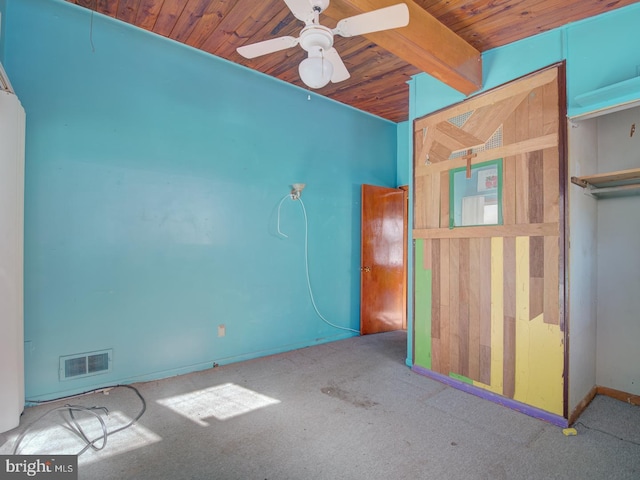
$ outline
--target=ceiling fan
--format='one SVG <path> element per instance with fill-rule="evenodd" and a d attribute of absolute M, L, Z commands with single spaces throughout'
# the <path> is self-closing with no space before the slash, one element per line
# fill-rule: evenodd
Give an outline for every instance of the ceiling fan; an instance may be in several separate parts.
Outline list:
<path fill-rule="evenodd" d="M 323 87 L 330 82 L 335 83 L 348 79 L 350 75 L 339 54 L 333 46 L 334 35 L 349 37 L 406 26 L 409 22 L 409 12 L 406 4 L 402 3 L 346 18 L 340 20 L 334 30 L 319 24 L 319 16 L 329 5 L 329 0 L 283 0 L 296 18 L 304 22 L 305 26 L 301 31 L 299 37 L 285 36 L 271 39 L 237 48 L 239 54 L 249 59 L 290 48 L 299 45 L 308 53 L 308 57 L 300 63 L 298 70 L 302 81 L 308 86 L 315 89 Z"/>

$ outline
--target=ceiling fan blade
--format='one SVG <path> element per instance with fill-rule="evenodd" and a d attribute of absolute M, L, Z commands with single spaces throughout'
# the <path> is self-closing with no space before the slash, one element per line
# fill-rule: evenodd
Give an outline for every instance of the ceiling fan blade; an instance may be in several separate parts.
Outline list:
<path fill-rule="evenodd" d="M 298 45 L 298 38 L 290 36 L 284 36 L 272 39 L 271 39 L 256 43 L 242 46 L 237 48 L 237 52 L 244 57 L 250 59 L 263 55 L 283 50 Z"/>
<path fill-rule="evenodd" d="M 345 37 L 349 37 L 390 29 L 402 27 L 408 25 L 409 21 L 409 11 L 406 3 L 400 3 L 395 5 L 375 10 L 365 13 L 343 19 L 339 21 L 333 33 Z"/>
<path fill-rule="evenodd" d="M 339 54 L 335 48 L 331 48 L 323 52 L 325 57 L 325 58 L 330 61 L 333 66 L 333 73 L 330 79 L 332 83 L 337 83 L 345 80 L 351 77 Z"/>
<path fill-rule="evenodd" d="M 310 0 L 284 0 L 290 10 L 295 17 L 300 20 L 306 23 L 314 18 L 314 11 Z"/>

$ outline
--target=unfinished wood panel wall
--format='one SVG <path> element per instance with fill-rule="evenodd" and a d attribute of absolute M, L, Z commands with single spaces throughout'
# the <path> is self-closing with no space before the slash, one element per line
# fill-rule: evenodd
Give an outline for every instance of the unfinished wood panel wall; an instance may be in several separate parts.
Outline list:
<path fill-rule="evenodd" d="M 559 82 L 558 68 L 554 67 L 415 122 L 415 157 L 414 236 L 416 240 L 414 341 L 415 345 L 415 364 L 559 415 L 563 414 L 564 339 L 562 278 L 563 272 L 561 209 Z M 450 197 L 450 169 L 502 158 L 502 225 L 449 228 Z M 498 129 L 502 135 L 502 142 L 485 145 Z"/>

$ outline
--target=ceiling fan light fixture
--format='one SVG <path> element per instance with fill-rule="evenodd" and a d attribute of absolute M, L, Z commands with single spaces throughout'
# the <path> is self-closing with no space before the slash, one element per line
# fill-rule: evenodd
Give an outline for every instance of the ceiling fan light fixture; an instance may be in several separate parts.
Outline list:
<path fill-rule="evenodd" d="M 236 49 L 239 54 L 249 59 L 290 48 L 298 45 L 308 53 L 308 58 L 299 63 L 298 70 L 302 82 L 310 88 L 317 89 L 324 87 L 330 82 L 336 83 L 348 79 L 350 75 L 338 52 L 334 47 L 334 35 L 339 35 L 346 38 L 406 26 L 409 22 L 409 10 L 405 2 L 344 18 L 332 29 L 320 24 L 319 16 L 329 5 L 330 0 L 284 0 L 288 8 L 295 17 L 305 23 L 298 38 L 291 36 L 278 37 L 247 45 L 242 45 Z"/>
<path fill-rule="evenodd" d="M 333 66 L 331 62 L 321 56 L 310 56 L 299 64 L 298 68 L 300 77 L 304 84 L 311 88 L 316 89 L 322 88 L 328 84 L 333 74 Z"/>

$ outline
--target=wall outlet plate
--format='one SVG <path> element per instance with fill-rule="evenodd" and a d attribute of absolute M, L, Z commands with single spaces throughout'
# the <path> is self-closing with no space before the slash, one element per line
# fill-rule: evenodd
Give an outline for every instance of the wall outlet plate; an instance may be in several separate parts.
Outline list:
<path fill-rule="evenodd" d="M 224 324 L 220 324 L 219 326 L 218 324 L 218 337 L 224 337 L 226 333 L 226 327 Z"/>

